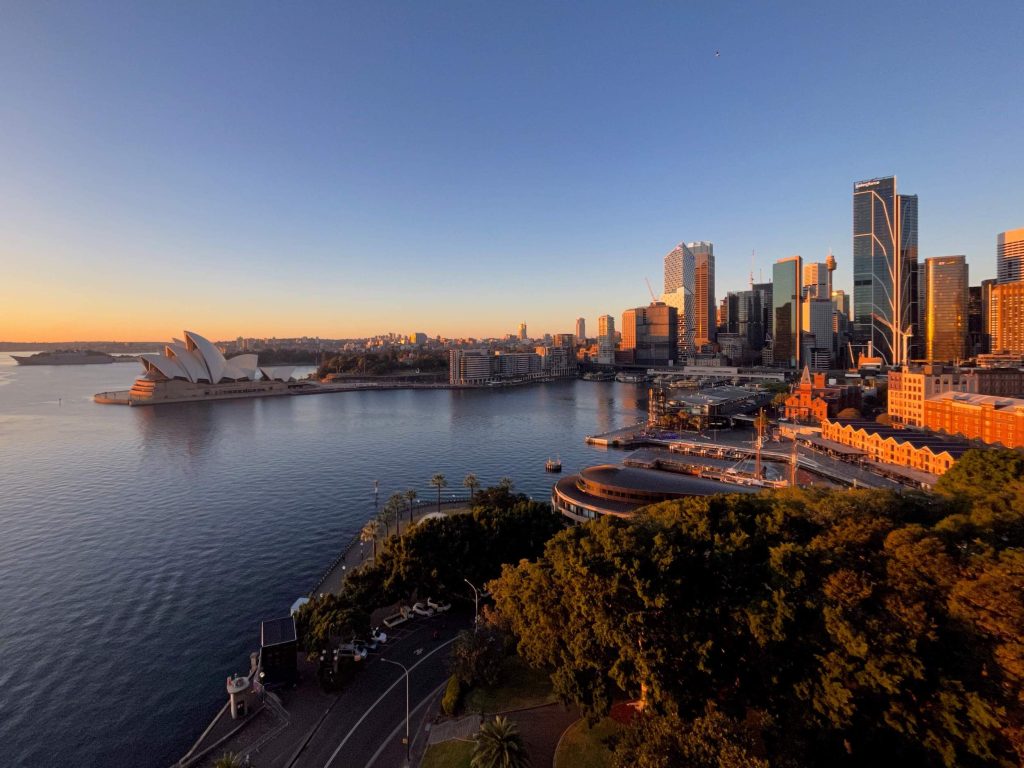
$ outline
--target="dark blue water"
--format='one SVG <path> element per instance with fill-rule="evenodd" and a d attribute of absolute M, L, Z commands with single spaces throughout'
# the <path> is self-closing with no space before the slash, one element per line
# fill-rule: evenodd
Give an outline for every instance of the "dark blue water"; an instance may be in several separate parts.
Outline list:
<path fill-rule="evenodd" d="M 462 493 L 461 479 L 471 471 L 486 485 L 510 475 L 517 489 L 546 500 L 552 479 L 542 468 L 548 455 L 561 455 L 566 472 L 601 461 L 606 454 L 584 446 L 582 436 L 635 421 L 640 391 L 635 385 L 570 381 L 497 391 L 391 391 L 135 408 L 94 405 L 92 393 L 129 387 L 138 370 L 131 364 L 25 368 L 0 355 L 0 765 L 167 766 L 181 756 L 223 702 L 224 676 L 247 667 L 248 652 L 255 646 L 259 620 L 286 612 L 293 600 L 305 592 L 373 510 L 373 480 L 380 480 L 382 501 L 393 491 L 415 488 L 424 499 L 437 495 L 428 481 L 435 472 L 447 474 L 451 492 Z"/>

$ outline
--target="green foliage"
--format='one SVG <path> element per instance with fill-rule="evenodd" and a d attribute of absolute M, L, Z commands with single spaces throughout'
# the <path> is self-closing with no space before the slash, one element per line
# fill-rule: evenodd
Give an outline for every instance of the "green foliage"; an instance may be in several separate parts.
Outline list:
<path fill-rule="evenodd" d="M 550 670 L 557 692 L 593 716 L 607 712 L 612 700 L 623 695 L 646 699 L 653 719 L 675 717 L 699 742 L 750 746 L 735 729 L 756 719 L 759 750 L 775 765 L 861 765 L 899 760 L 912 765 L 1014 765 L 1020 758 L 1024 712 L 1019 694 L 1024 673 L 1024 535 L 1020 534 L 1024 503 L 993 510 L 990 492 L 972 506 L 953 482 L 947 496 L 869 491 L 788 490 L 773 493 L 692 498 L 649 507 L 632 520 L 607 518 L 563 531 L 550 541 L 538 561 L 506 566 L 491 586 L 500 623 L 517 638 L 519 654 L 530 664 Z M 671 742 L 679 761 L 636 763 L 640 765 L 743 765 L 744 754 Z"/>
<path fill-rule="evenodd" d="M 690 768 L 769 768 L 769 762 L 757 756 L 757 735 L 750 726 L 710 709 L 706 713 L 690 721 L 684 721 L 676 715 L 667 715 L 658 717 L 642 716 L 623 735 L 616 745 L 613 761 L 614 768 L 674 768 L 681 765 Z"/>
<path fill-rule="evenodd" d="M 380 352 L 347 352 L 338 354 L 325 361 L 318 369 L 317 374 L 320 379 L 329 374 L 374 375 L 409 375 L 419 373 L 441 373 L 447 371 L 448 357 L 446 350 L 428 351 L 400 351 L 395 348 Z"/>
<path fill-rule="evenodd" d="M 485 723 L 478 732 L 471 762 L 471 768 L 526 768 L 530 763 L 523 740 L 515 723 L 500 715 L 492 721 Z"/>
<path fill-rule="evenodd" d="M 540 556 L 546 542 L 564 526 L 562 517 L 552 512 L 550 506 L 517 498 L 502 509 L 477 505 L 471 513 L 421 521 L 400 538 L 393 537 L 379 545 L 375 561 L 358 569 L 346 578 L 342 593 L 312 600 L 297 615 L 297 628 L 309 651 L 325 648 L 329 637 L 365 632 L 371 611 L 413 596 L 442 598 L 466 594 L 465 578 L 478 585 L 499 576 L 502 564 Z"/>
<path fill-rule="evenodd" d="M 462 693 L 462 684 L 459 678 L 456 674 L 452 674 L 449 679 L 441 702 L 441 707 L 444 714 L 449 716 L 453 715 L 457 712 L 460 698 Z"/>
<path fill-rule="evenodd" d="M 497 684 L 501 677 L 503 662 L 507 654 L 508 646 L 507 639 L 501 631 L 489 624 L 482 624 L 477 631 L 462 631 L 456 638 L 451 650 L 451 671 L 466 686 L 482 685 L 493 686 Z"/>

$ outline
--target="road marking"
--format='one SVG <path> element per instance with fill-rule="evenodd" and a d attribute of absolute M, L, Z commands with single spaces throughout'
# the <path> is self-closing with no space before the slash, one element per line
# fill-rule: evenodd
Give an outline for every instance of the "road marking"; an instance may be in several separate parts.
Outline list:
<path fill-rule="evenodd" d="M 384 741 L 368 762 L 365 768 L 371 768 L 384 750 L 406 726 L 404 722 L 401 718 L 398 725 Z M 424 698 L 410 713 L 410 719 L 432 699 L 439 692 L 447 686 L 447 681 L 440 685 Z M 409 738 L 414 742 L 416 737 L 416 733 L 412 733 Z"/>
<path fill-rule="evenodd" d="M 402 675 L 368 708 L 348 733 L 325 764 L 324 768 L 329 768 L 344 746 L 361 724 L 370 714 L 377 705 L 397 686 L 403 681 L 404 675 Z M 456 638 L 452 638 L 426 654 L 409 668 L 409 673 L 435 653 L 454 642 Z"/>

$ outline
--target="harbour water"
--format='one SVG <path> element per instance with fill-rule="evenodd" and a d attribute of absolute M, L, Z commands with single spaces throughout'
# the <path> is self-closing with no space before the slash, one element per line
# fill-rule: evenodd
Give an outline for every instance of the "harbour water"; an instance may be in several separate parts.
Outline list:
<path fill-rule="evenodd" d="M 496 391 L 386 391 L 115 409 L 92 403 L 94 392 L 127 388 L 136 373 L 134 366 L 17 367 L 8 355 L 0 354 L 0 739 L 1 764 L 21 766 L 168 766 L 185 751 L 223 702 L 223 677 L 245 667 L 261 619 L 282 614 L 313 582 L 374 509 L 373 480 L 379 480 L 381 503 L 394 491 L 415 488 L 422 498 L 436 498 L 428 479 L 440 471 L 449 479 L 448 493 L 463 493 L 462 478 L 473 471 L 485 486 L 511 476 L 517 489 L 546 501 L 553 477 L 543 471 L 546 458 L 559 455 L 566 473 L 605 460 L 605 451 L 584 445 L 583 436 L 623 426 L 641 417 L 643 388 L 632 384 L 571 380 Z"/>

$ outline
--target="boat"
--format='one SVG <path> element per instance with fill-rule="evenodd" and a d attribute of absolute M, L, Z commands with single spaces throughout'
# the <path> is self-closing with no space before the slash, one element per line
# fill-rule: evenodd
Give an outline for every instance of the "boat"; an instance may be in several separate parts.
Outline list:
<path fill-rule="evenodd" d="M 107 364 L 122 361 L 123 358 L 114 356 L 103 352 L 88 350 L 58 350 L 50 352 L 42 352 L 29 356 L 11 355 L 18 365 L 74 365 Z M 126 356 L 128 362 L 138 359 L 133 356 Z"/>
<path fill-rule="evenodd" d="M 549 458 L 545 463 L 545 469 L 547 472 L 558 473 L 562 472 L 562 464 L 559 458 L 553 459 Z"/>
<path fill-rule="evenodd" d="M 615 375 L 615 380 L 621 383 L 641 383 L 647 380 L 646 374 L 638 373 L 631 373 L 621 372 Z"/>

